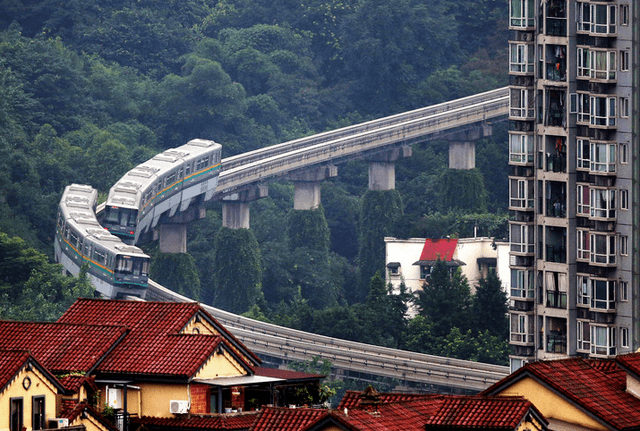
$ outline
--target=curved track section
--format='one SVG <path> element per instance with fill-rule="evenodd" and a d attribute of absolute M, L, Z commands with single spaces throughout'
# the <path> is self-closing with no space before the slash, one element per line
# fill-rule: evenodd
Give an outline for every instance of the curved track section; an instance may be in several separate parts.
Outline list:
<path fill-rule="evenodd" d="M 331 362 L 334 368 L 340 369 L 343 373 L 376 376 L 394 379 L 403 386 L 418 387 L 428 391 L 440 391 L 444 388 L 451 388 L 465 391 L 480 392 L 509 374 L 508 367 L 442 357 L 376 346 L 308 333 L 263 322 L 237 315 L 209 306 L 202 306 L 226 327 L 251 350 L 260 355 L 273 357 L 285 362 L 296 361 L 307 361 L 317 356 Z M 150 280 L 147 296 L 148 300 L 190 302 L 190 299 L 175 293 Z"/>

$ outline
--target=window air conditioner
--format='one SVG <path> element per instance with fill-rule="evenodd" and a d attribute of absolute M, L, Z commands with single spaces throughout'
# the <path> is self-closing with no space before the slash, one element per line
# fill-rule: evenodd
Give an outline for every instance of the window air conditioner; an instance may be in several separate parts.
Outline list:
<path fill-rule="evenodd" d="M 63 428 L 69 426 L 69 422 L 68 418 L 50 418 L 48 421 L 48 428 L 53 429 Z"/>
<path fill-rule="evenodd" d="M 175 414 L 184 414 L 188 413 L 189 409 L 189 401 L 187 400 L 171 400 L 170 403 L 170 413 Z"/>

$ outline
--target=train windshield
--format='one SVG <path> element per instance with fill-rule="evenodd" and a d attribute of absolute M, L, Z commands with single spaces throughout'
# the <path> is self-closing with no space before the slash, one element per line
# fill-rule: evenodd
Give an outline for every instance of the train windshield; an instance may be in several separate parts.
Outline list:
<path fill-rule="evenodd" d="M 116 272 L 122 274 L 130 274 L 136 276 L 148 276 L 149 259 L 145 257 L 135 257 L 123 255 L 118 255 L 116 261 Z"/>
<path fill-rule="evenodd" d="M 136 223 L 137 209 L 132 209 L 106 206 L 105 211 L 105 216 L 104 221 L 109 224 L 117 225 L 127 227 L 135 227 Z"/>

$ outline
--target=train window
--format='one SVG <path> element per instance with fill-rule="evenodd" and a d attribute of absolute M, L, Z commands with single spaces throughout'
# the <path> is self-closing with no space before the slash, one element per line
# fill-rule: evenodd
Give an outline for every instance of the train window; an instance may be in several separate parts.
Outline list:
<path fill-rule="evenodd" d="M 136 258 L 133 265 L 132 272 L 133 270 L 133 275 L 140 276 L 147 276 L 148 274 L 148 259 Z"/>
<path fill-rule="evenodd" d="M 83 254 L 85 256 L 90 256 L 91 246 L 91 244 L 86 242 L 83 248 L 84 249 Z"/>
<path fill-rule="evenodd" d="M 179 168 L 177 177 L 179 181 L 180 180 L 183 178 L 183 168 L 181 168 L 183 167 Z"/>
<path fill-rule="evenodd" d="M 113 207 L 106 207 L 106 210 L 105 221 L 111 223 L 118 223 L 118 209 Z"/>
<path fill-rule="evenodd" d="M 145 199 L 144 197 L 145 203 L 151 201 L 153 194 L 153 189 L 150 189 L 145 195 Z"/>
<path fill-rule="evenodd" d="M 174 183 L 175 183 L 176 179 L 176 172 L 174 171 L 167 176 L 165 180 L 165 187 L 168 187 Z"/>
<path fill-rule="evenodd" d="M 107 263 L 106 262 L 106 255 L 103 251 L 96 248 L 94 248 L 92 255 L 93 259 L 97 262 L 103 264 Z"/>
<path fill-rule="evenodd" d="M 134 262 L 132 260 L 129 256 L 119 256 L 117 257 L 116 266 L 116 271 L 119 272 L 123 272 L 130 273 Z"/>
<path fill-rule="evenodd" d="M 188 163 L 185 167 L 185 176 L 189 176 L 191 171 L 191 163 Z"/>
<path fill-rule="evenodd" d="M 205 156 L 204 162 L 204 166 L 205 168 L 209 166 L 209 164 L 210 160 L 208 156 L 206 158 Z"/>
<path fill-rule="evenodd" d="M 79 239 L 78 235 L 74 232 L 70 232 L 70 236 L 69 241 L 72 246 L 76 248 L 77 248 L 79 243 Z"/>

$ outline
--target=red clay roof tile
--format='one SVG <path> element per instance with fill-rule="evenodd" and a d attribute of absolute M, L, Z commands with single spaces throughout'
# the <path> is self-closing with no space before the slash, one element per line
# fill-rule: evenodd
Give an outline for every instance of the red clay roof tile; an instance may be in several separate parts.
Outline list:
<path fill-rule="evenodd" d="M 453 257 L 458 241 L 457 239 L 450 239 L 426 239 L 419 261 L 433 261 L 438 260 L 451 261 Z"/>
<path fill-rule="evenodd" d="M 30 356 L 29 352 L 22 350 L 0 350 L 0 393 L 9 384 L 19 371 L 26 363 L 29 360 Z"/>
<path fill-rule="evenodd" d="M 175 428 L 181 430 L 247 430 L 255 422 L 258 412 L 249 412 L 247 413 L 229 415 L 195 416 L 180 418 L 161 418 L 144 416 L 140 418 L 132 418 L 132 424 L 137 425 L 143 425 L 150 430 Z"/>

